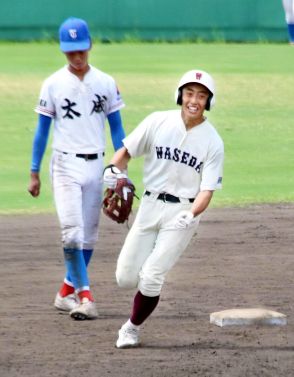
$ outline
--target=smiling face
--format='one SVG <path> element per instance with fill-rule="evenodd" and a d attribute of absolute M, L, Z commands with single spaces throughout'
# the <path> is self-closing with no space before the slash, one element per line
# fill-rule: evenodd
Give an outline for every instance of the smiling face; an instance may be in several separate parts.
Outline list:
<path fill-rule="evenodd" d="M 85 51 L 77 51 L 69 52 L 65 53 L 67 59 L 69 64 L 69 70 L 73 73 L 80 77 L 81 77 L 87 72 L 89 68 L 88 61 L 88 50 Z"/>
<path fill-rule="evenodd" d="M 181 109 L 182 118 L 185 124 L 187 129 L 189 129 L 203 122 L 204 118 L 203 114 L 210 94 L 209 90 L 204 86 L 200 84 L 194 83 L 189 83 L 182 88 L 182 111 Z"/>

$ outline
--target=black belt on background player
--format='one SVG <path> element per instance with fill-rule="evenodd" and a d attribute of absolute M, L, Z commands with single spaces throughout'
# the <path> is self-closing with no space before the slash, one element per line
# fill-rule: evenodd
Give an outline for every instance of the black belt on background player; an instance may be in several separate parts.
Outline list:
<path fill-rule="evenodd" d="M 99 156 L 101 154 L 96 153 L 94 154 L 75 154 L 76 157 L 80 158 L 84 158 L 86 160 L 96 160 Z M 69 154 L 66 152 L 61 152 L 64 154 Z M 103 151 L 102 156 L 104 156 L 104 152 Z"/>
<path fill-rule="evenodd" d="M 80 158 L 84 158 L 86 160 L 96 160 L 98 158 L 98 154 L 97 153 L 95 154 L 76 154 L 76 157 Z"/>
<path fill-rule="evenodd" d="M 159 200 L 161 200 L 165 202 L 178 203 L 182 202 L 180 198 L 167 193 L 160 193 L 157 197 L 156 199 Z M 149 196 L 151 195 L 151 192 L 147 191 L 145 191 L 144 195 Z M 194 202 L 194 198 L 191 198 L 187 199 L 190 203 L 192 203 Z"/>

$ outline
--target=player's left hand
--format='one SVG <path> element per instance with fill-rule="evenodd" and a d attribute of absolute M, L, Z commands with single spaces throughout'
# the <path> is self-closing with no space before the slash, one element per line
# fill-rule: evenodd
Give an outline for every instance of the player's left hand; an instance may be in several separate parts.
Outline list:
<path fill-rule="evenodd" d="M 180 229 L 187 229 L 192 227 L 197 221 L 197 217 L 194 217 L 194 216 L 192 212 L 188 210 L 184 210 L 184 211 L 179 212 L 177 216 L 175 218 L 175 222 L 174 224 L 175 228 Z"/>
<path fill-rule="evenodd" d="M 106 166 L 104 170 L 103 179 L 104 183 L 106 187 L 111 189 L 114 190 L 117 184 L 117 180 L 120 178 L 124 178 L 126 179 L 128 178 L 127 175 L 120 171 L 115 165 L 111 164 L 107 166 Z"/>
<path fill-rule="evenodd" d="M 132 209 L 133 199 L 135 195 L 135 187 L 131 181 L 127 178 L 122 178 L 118 177 L 115 188 L 113 189 L 107 188 L 104 195 L 103 206 L 103 212 L 110 218 L 118 223 L 123 223 L 128 220 L 130 214 Z"/>

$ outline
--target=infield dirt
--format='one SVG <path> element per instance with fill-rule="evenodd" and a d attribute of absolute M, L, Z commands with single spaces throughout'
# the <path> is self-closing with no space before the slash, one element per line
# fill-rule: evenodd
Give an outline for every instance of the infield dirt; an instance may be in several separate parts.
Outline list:
<path fill-rule="evenodd" d="M 63 260 L 58 223 L 55 215 L 42 215 L 0 216 L 1 251 L 0 256 L 0 287 L 2 303 L 0 307 L 0 377 L 50 377 L 94 377 L 116 376 L 121 377 L 194 376 L 209 377 L 220 376 L 249 377 L 253 376 L 290 377 L 294 375 L 294 255 L 293 248 L 294 203 L 277 205 L 253 206 L 244 208 L 209 209 L 203 217 L 198 232 L 177 264 L 168 276 L 162 292 L 159 306 L 142 328 L 141 335 L 142 345 L 139 349 L 118 350 L 114 347 L 119 327 L 128 317 L 135 291 L 126 291 L 117 287 L 114 275 L 117 257 L 128 230 L 125 226 L 114 224 L 102 215 L 100 236 L 89 272 L 93 291 L 100 315 L 97 320 L 77 322 L 70 319 L 68 314 L 61 314 L 53 308 L 53 301 L 63 277 Z M 209 323 L 209 313 L 231 308 L 252 308 L 256 307 L 272 309 L 287 314 L 288 324 L 284 326 L 236 326 L 221 328 Z"/>

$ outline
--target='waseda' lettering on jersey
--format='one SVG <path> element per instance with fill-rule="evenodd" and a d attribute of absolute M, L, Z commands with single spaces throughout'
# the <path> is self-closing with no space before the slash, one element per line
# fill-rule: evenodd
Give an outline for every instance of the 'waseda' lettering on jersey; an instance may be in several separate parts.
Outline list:
<path fill-rule="evenodd" d="M 197 158 L 189 153 L 176 148 L 173 149 L 169 147 L 164 147 L 160 146 L 162 147 L 156 147 L 157 158 L 159 159 L 163 159 L 172 160 L 186 165 L 191 167 L 195 169 L 195 171 L 199 173 L 201 172 L 201 168 L 203 164 L 203 161 L 199 162 Z"/>

